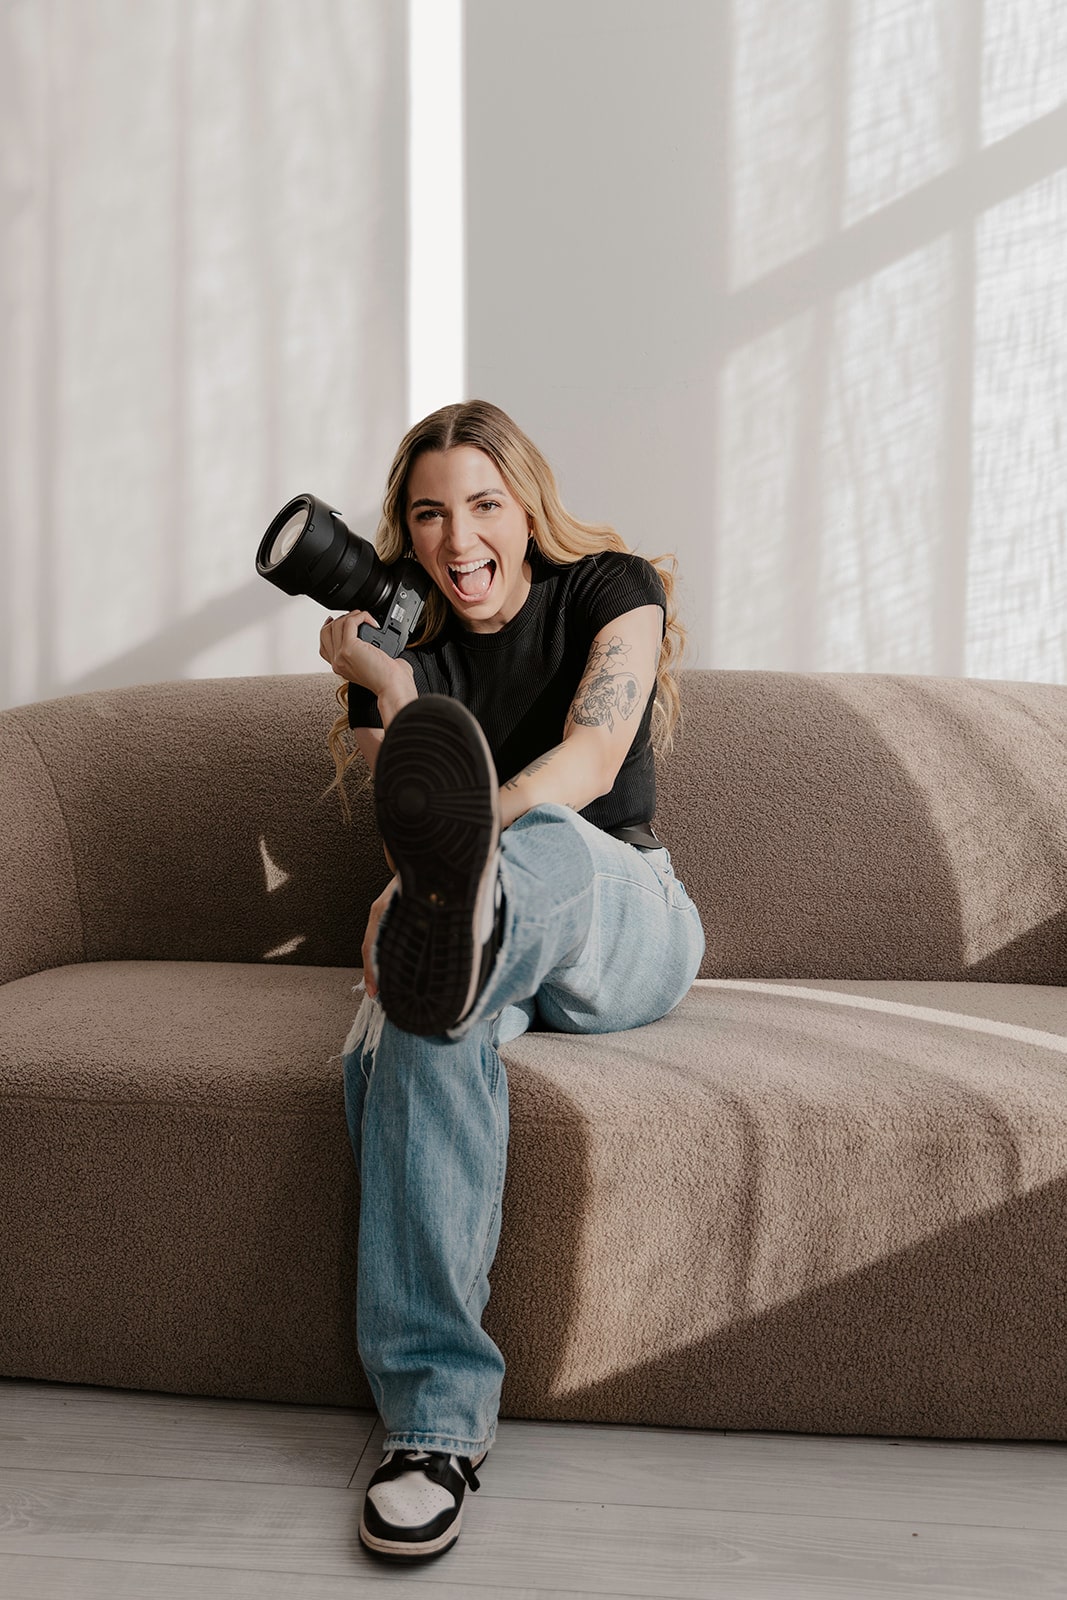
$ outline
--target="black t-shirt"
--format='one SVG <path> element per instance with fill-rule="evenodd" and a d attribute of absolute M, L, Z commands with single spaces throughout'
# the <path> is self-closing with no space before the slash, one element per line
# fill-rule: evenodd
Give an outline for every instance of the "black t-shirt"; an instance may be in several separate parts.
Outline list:
<path fill-rule="evenodd" d="M 562 742 L 565 720 L 587 664 L 591 644 L 598 631 L 623 613 L 651 603 L 666 608 L 664 588 L 657 570 L 640 555 L 610 550 L 562 566 L 549 562 L 534 548 L 530 551 L 531 589 L 521 610 L 500 630 L 490 633 L 470 632 L 453 613 L 433 642 L 402 652 L 412 668 L 417 692 L 443 694 L 459 700 L 479 720 L 492 752 L 499 781 L 504 784 L 535 759 Z M 652 686 L 640 725 L 611 791 L 579 812 L 591 823 L 606 830 L 652 822 L 656 803 L 655 769 L 650 734 L 656 687 Z M 375 695 L 360 685 L 348 686 L 349 728 L 381 728 Z"/>

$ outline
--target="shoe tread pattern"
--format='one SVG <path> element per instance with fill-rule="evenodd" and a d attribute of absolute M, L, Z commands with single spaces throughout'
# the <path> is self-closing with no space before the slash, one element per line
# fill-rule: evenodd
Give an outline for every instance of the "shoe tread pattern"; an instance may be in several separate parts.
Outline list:
<path fill-rule="evenodd" d="M 403 1030 L 422 1035 L 440 1033 L 457 1022 L 469 990 L 473 963 L 481 957 L 474 949 L 473 913 L 484 866 L 498 839 L 494 802 L 496 775 L 487 740 L 470 712 L 446 696 L 424 696 L 398 713 L 383 744 L 375 771 L 375 808 L 379 830 L 400 871 L 400 890 L 382 919 L 378 959 L 381 1001 L 386 1014 Z"/>

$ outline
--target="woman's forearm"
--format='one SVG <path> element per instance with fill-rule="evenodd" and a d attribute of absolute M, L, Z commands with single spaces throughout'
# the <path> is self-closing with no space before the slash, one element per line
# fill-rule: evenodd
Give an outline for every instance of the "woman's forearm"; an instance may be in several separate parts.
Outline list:
<path fill-rule="evenodd" d="M 501 827 L 506 828 L 520 816 L 538 804 L 553 802 L 581 810 L 611 789 L 612 781 L 608 781 L 602 765 L 601 753 L 591 742 L 579 736 L 572 736 L 543 754 L 500 787 Z"/>
<path fill-rule="evenodd" d="M 418 691 L 415 684 L 413 671 L 409 663 L 398 659 L 395 664 L 398 669 L 388 686 L 377 697 L 377 705 L 384 729 L 388 728 L 393 718 L 402 707 L 418 698 Z"/>
<path fill-rule="evenodd" d="M 393 718 L 403 706 L 418 698 L 418 691 L 415 685 L 413 671 L 409 663 L 397 660 L 399 670 L 393 683 L 377 696 L 378 708 L 384 730 L 388 728 Z M 389 868 L 395 875 L 398 869 L 383 842 L 383 849 Z M 378 753 L 375 749 L 374 761 L 369 763 L 373 775 Z"/>

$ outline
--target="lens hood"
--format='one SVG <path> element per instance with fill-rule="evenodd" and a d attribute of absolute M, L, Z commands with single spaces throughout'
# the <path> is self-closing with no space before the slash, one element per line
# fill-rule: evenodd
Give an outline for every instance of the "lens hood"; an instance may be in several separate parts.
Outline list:
<path fill-rule="evenodd" d="M 327 609 L 365 609 L 377 616 L 386 609 L 392 585 L 389 568 L 379 560 L 372 544 L 350 531 L 336 509 L 312 494 L 300 494 L 288 502 L 273 519 L 260 542 L 256 560 L 256 571 L 290 595 L 306 595 Z"/>
<path fill-rule="evenodd" d="M 306 595 L 330 611 L 366 610 L 379 621 L 378 629 L 361 623 L 358 636 L 396 657 L 407 645 L 408 638 L 419 620 L 431 580 L 417 562 L 408 558 L 392 564 L 382 563 L 370 542 L 351 532 L 336 509 L 313 494 L 301 494 L 288 501 L 272 520 L 260 542 L 256 558 L 256 572 L 290 596 Z"/>

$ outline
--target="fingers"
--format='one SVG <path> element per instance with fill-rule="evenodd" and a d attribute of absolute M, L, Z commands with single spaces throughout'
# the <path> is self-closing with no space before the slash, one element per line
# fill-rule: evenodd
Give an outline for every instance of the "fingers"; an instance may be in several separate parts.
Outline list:
<path fill-rule="evenodd" d="M 345 646 L 345 625 L 351 622 L 355 630 L 364 623 L 370 623 L 373 627 L 378 628 L 377 620 L 366 610 L 356 610 L 335 618 L 329 616 L 320 630 L 319 654 L 333 669 L 338 675 L 344 677 L 348 676 L 342 657 Z"/>
<path fill-rule="evenodd" d="M 377 628 L 377 620 L 368 612 L 364 610 L 357 610 L 344 614 L 338 618 L 328 617 L 320 632 L 320 638 L 328 633 L 331 628 L 336 625 L 343 631 L 344 625 L 352 620 L 356 626 L 368 621 Z"/>

